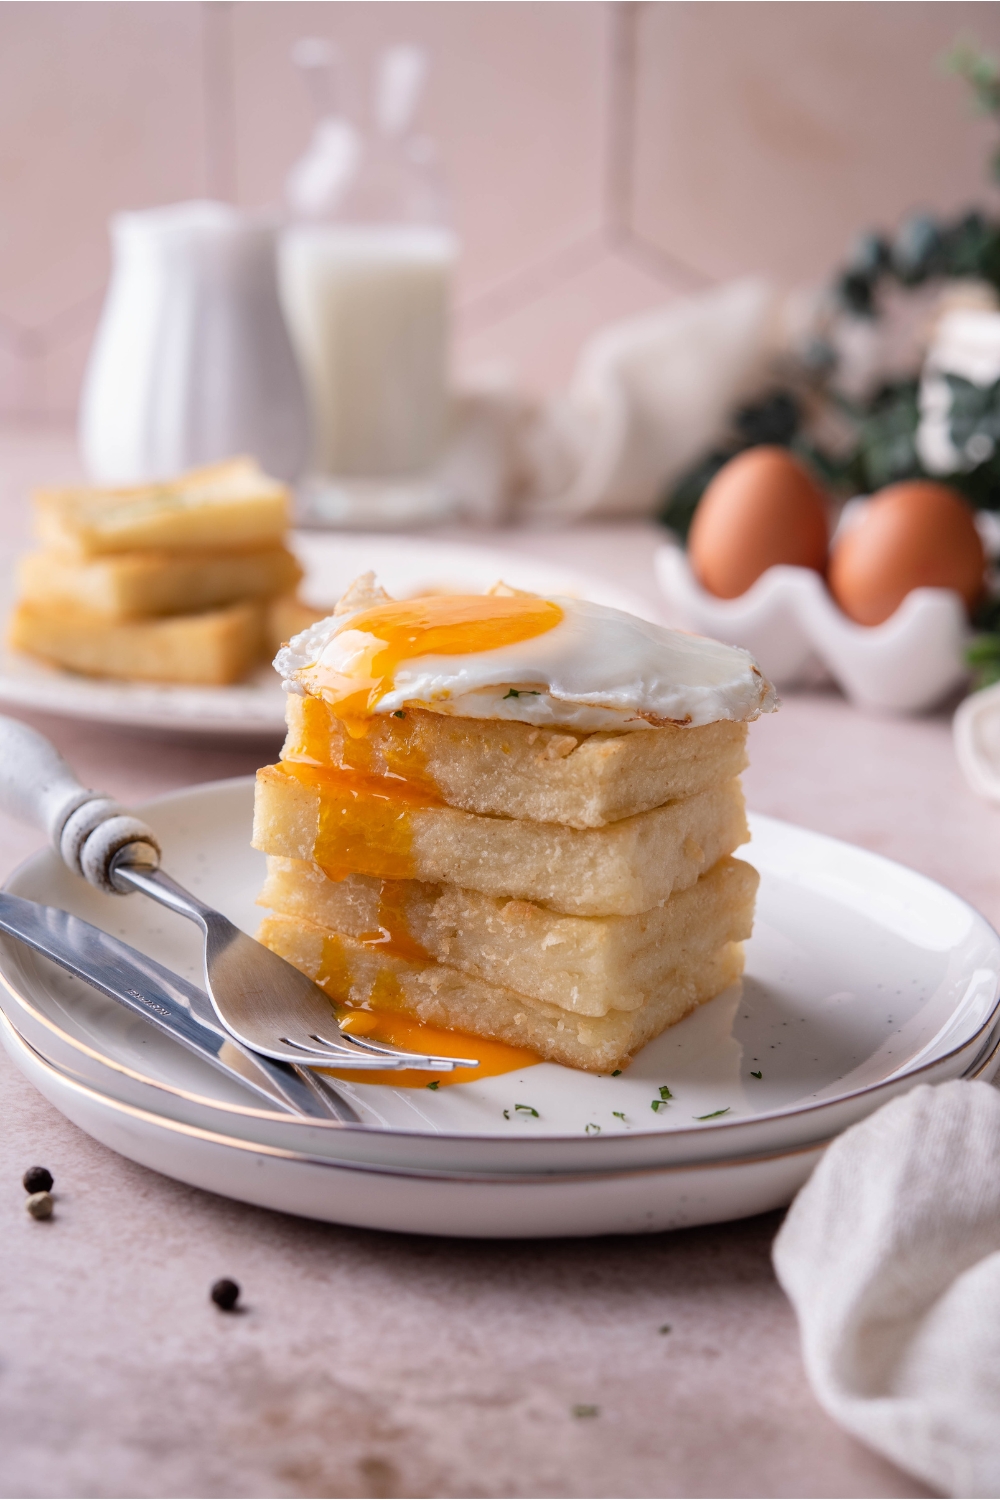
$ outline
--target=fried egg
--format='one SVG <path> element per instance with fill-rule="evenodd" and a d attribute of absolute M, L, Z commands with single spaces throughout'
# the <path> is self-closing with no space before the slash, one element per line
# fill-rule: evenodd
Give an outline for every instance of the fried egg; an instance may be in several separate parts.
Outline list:
<path fill-rule="evenodd" d="M 567 596 L 542 597 L 505 590 L 483 595 L 434 595 L 395 602 L 376 587 L 370 574 L 347 592 L 337 612 L 294 637 L 274 660 L 286 690 L 322 698 L 359 734 L 372 715 L 398 713 L 410 706 L 467 718 L 516 720 L 539 726 L 563 726 L 583 730 L 640 730 L 667 724 L 698 726 L 721 720 L 749 720 L 778 706 L 774 691 L 747 651 L 663 627 L 611 608 Z"/>

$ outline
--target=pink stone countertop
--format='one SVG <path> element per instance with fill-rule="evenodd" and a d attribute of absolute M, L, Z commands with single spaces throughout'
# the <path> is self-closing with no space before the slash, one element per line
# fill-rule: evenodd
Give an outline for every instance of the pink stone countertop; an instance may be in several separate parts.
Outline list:
<path fill-rule="evenodd" d="M 928 1492 L 841 1432 L 818 1408 L 804 1378 L 793 1315 L 771 1272 L 769 1248 L 781 1216 L 640 1238 L 508 1243 L 409 1238 L 315 1224 L 226 1201 L 158 1176 L 113 1154 L 72 1127 L 0 1056 L 0 1495 L 19 1496 L 909 1496 Z M 862 844 L 925 871 L 1000 922 L 1000 815 L 965 789 L 952 754 L 947 714 L 914 721 L 862 717 L 833 693 L 789 696 L 781 712 L 753 727 L 747 786 L 752 807 Z M 153 739 L 66 721 L 37 719 L 88 782 L 132 801 L 192 782 L 248 773 L 278 749 Z M 652 526 L 585 527 L 558 536 L 504 533 L 503 544 L 580 567 L 653 598 Z M 73 476 L 72 444 L 64 433 L 0 434 L 1 551 L 6 558 L 22 543 L 25 484 Z M 38 1161 L 55 1173 L 57 1217 L 40 1225 L 24 1214 L 20 1175 Z M 39 845 L 32 831 L 0 821 L 0 876 Z M 220 1315 L 207 1299 L 209 1284 L 227 1274 L 242 1283 L 247 1310 L 240 1318 Z M 573 1418 L 576 1404 L 598 1406 L 597 1417 Z"/>

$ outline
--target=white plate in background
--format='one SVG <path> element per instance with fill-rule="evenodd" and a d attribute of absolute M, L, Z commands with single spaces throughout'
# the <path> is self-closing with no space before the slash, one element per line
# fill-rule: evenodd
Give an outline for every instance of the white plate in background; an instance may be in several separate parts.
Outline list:
<path fill-rule="evenodd" d="M 48 665 L 0 643 L 0 705 L 139 728 L 237 738 L 258 738 L 284 731 L 284 696 L 272 667 L 264 664 L 248 682 L 224 687 L 168 685 L 90 678 Z M 483 592 L 500 578 L 515 587 L 546 594 L 568 593 L 648 617 L 649 611 L 643 602 L 584 574 L 491 547 L 437 542 L 432 539 L 299 531 L 290 539 L 307 575 L 299 589 L 304 598 L 320 607 L 333 604 L 354 578 L 372 568 L 389 593 L 402 598 L 426 591 Z M 0 587 L 0 616 L 4 621 L 15 603 L 15 583 L 10 575 Z"/>

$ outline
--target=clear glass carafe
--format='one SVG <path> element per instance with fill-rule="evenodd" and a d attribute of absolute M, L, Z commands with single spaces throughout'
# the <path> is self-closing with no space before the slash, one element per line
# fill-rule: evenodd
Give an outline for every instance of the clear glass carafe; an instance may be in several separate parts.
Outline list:
<path fill-rule="evenodd" d="M 413 132 L 412 119 L 426 68 L 422 52 L 400 46 L 383 54 L 378 66 L 374 129 L 365 137 L 332 109 L 320 118 L 308 151 L 289 175 L 288 194 L 293 217 L 282 238 L 280 266 L 282 301 L 310 400 L 314 433 L 312 473 L 301 491 L 307 520 L 378 526 L 431 519 L 449 503 L 434 475 L 447 442 L 449 422 L 449 321 L 457 242 L 447 223 L 446 203 L 431 144 Z"/>

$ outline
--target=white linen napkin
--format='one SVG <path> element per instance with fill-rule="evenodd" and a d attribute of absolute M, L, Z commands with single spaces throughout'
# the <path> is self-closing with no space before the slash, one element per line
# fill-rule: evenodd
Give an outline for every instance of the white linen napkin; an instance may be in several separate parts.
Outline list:
<path fill-rule="evenodd" d="M 851 1433 L 931 1485 L 953 1496 L 1000 1496 L 1000 1092 L 985 1083 L 957 1081 L 933 1087 L 924 1085 L 893 1101 L 834 1141 L 792 1206 L 773 1248 L 777 1277 L 798 1313 L 806 1371 L 821 1406 Z"/>
<path fill-rule="evenodd" d="M 536 519 L 566 521 L 585 515 L 649 514 L 664 497 L 664 488 L 726 433 L 734 407 L 758 394 L 774 377 L 775 360 L 787 349 L 786 302 L 767 281 L 747 277 L 600 329 L 583 347 L 566 398 L 542 416 L 550 443 L 575 432 L 568 446 L 565 481 L 550 488 L 547 472 L 530 477 L 522 508 Z"/>
<path fill-rule="evenodd" d="M 686 297 L 601 329 L 583 347 L 568 391 L 550 400 L 535 398 L 492 377 L 484 386 L 469 378 L 454 399 L 452 436 L 438 471 L 439 482 L 459 497 L 464 515 L 487 523 L 514 513 L 523 521 L 547 524 L 568 522 L 584 515 L 651 515 L 673 480 L 727 434 L 734 409 L 774 385 L 776 364 L 786 354 L 804 319 L 809 297 L 784 296 L 763 279 L 749 278 Z"/>

